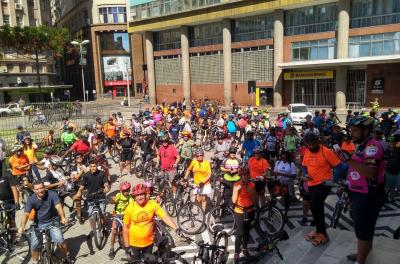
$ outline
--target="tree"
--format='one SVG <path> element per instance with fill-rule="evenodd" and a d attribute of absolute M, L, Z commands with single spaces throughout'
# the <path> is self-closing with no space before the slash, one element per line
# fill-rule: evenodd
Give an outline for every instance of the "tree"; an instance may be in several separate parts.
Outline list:
<path fill-rule="evenodd" d="M 42 25 L 43 26 L 15 27 L 11 27 L 5 26 L 0 29 L 0 46 L 10 48 L 14 50 L 19 54 L 24 55 L 35 55 L 36 68 L 36 72 L 40 97 L 40 100 L 43 101 L 43 96 L 41 88 L 39 61 L 39 54 L 45 53 L 51 53 L 54 59 L 63 55 L 64 49 L 70 44 L 70 38 L 69 31 L 64 28 L 59 29 L 57 28 L 52 28 Z"/>

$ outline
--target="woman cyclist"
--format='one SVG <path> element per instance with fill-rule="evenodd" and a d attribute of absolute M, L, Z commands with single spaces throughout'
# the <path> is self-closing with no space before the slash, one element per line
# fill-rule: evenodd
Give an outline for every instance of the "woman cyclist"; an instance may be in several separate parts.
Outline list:
<path fill-rule="evenodd" d="M 117 146 L 121 151 L 119 168 L 120 166 L 120 176 L 122 177 L 124 169 L 126 168 L 128 169 L 128 173 L 131 177 L 130 173 L 132 168 L 131 164 L 133 157 L 133 150 L 136 144 L 135 140 L 130 137 L 130 133 L 127 131 L 123 131 L 122 136 L 117 142 Z"/>
<path fill-rule="evenodd" d="M 23 153 L 28 157 L 29 161 L 32 165 L 31 166 L 31 175 L 35 174 L 36 178 L 40 180 L 41 178 L 40 173 L 38 169 L 35 164 L 39 161 L 38 160 L 36 154 L 38 147 L 35 142 L 34 143 L 32 139 L 30 136 L 26 136 L 24 139 L 23 146 Z"/>

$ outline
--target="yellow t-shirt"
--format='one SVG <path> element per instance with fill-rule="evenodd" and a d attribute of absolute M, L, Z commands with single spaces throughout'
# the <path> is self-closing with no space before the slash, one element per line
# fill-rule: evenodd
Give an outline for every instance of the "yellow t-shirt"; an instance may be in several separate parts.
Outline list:
<path fill-rule="evenodd" d="M 126 196 L 125 196 L 120 192 L 115 196 L 114 200 L 116 204 L 115 206 L 115 210 L 116 214 L 123 214 L 125 210 L 128 205 L 128 204 L 133 203 L 133 199 L 130 195 Z"/>
<path fill-rule="evenodd" d="M 192 171 L 193 172 L 194 180 L 194 184 L 197 186 L 205 180 L 211 173 L 211 167 L 210 162 L 206 161 L 198 162 L 200 161 L 194 160 L 189 164 L 188 170 Z"/>
<path fill-rule="evenodd" d="M 36 156 L 36 152 L 37 146 L 35 145 L 33 145 L 34 143 L 32 145 L 32 147 L 28 147 L 24 148 L 23 153 L 24 151 L 24 153 L 28 158 L 30 162 L 36 162 L 38 161 Z"/>
<path fill-rule="evenodd" d="M 156 214 L 161 219 L 165 217 L 166 213 L 161 207 L 155 200 L 149 200 L 145 206 L 143 207 L 139 205 L 135 202 L 129 204 L 124 212 L 124 216 L 123 221 L 125 225 L 130 224 L 129 235 L 129 245 L 136 247 L 146 247 L 154 243 L 154 239 L 155 225 L 154 218 Z"/>

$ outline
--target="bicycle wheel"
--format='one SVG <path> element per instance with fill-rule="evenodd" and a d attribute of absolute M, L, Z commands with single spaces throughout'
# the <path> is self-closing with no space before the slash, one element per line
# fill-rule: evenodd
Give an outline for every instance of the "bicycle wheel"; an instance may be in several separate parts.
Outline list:
<path fill-rule="evenodd" d="M 138 157 L 136 159 L 135 157 L 133 164 L 134 172 L 136 176 L 136 177 L 141 178 L 143 178 L 143 162 L 142 158 Z"/>
<path fill-rule="evenodd" d="M 203 209 L 198 205 L 194 203 L 189 202 L 181 207 L 178 212 L 177 221 L 179 226 L 185 234 L 191 235 L 198 234 L 202 229 L 205 222 L 205 215 Z"/>
<path fill-rule="evenodd" d="M 112 155 L 111 156 L 112 160 L 116 163 L 119 163 L 120 159 L 120 152 L 115 145 L 113 147 L 112 145 L 111 152 Z"/>
<path fill-rule="evenodd" d="M 182 257 L 183 256 L 178 253 L 171 251 L 169 254 L 169 262 L 164 262 L 167 263 L 176 263 L 185 264 L 189 264 L 189 262 Z"/>
<path fill-rule="evenodd" d="M 214 233 L 214 230 L 215 232 L 217 226 L 221 226 L 225 232 L 229 235 L 232 235 L 234 231 L 235 227 L 235 221 L 234 214 L 233 210 L 225 205 L 221 205 L 223 206 L 218 206 L 212 209 L 208 214 L 206 224 L 207 222 L 207 228 L 210 233 Z"/>
<path fill-rule="evenodd" d="M 229 254 L 228 249 L 228 234 L 225 232 L 223 231 L 219 233 L 214 243 L 215 245 L 220 246 L 225 248 L 217 250 L 216 251 L 212 251 L 211 256 L 211 263 L 214 264 L 224 264 L 227 262 Z"/>
<path fill-rule="evenodd" d="M 173 248 L 175 247 L 175 243 L 173 238 L 170 233 L 167 229 L 163 223 L 157 220 L 155 221 L 156 225 L 156 239 L 163 239 L 164 237 L 167 238 L 168 242 L 168 245 L 171 247 L 169 248 Z"/>
<path fill-rule="evenodd" d="M 340 202 L 338 202 L 335 207 L 332 217 L 330 227 L 335 229 L 337 226 L 339 222 L 342 212 L 343 208 L 343 204 Z"/>
<path fill-rule="evenodd" d="M 103 246 L 104 235 L 101 222 L 100 217 L 98 213 L 93 213 L 92 218 L 92 224 L 93 222 L 92 229 L 92 234 L 94 238 L 95 244 L 98 249 L 101 250 Z"/>
<path fill-rule="evenodd" d="M 51 254 L 52 253 L 45 249 L 40 252 L 40 262 L 38 263 L 45 264 L 51 264 L 56 263 L 53 260 L 53 259 Z"/>
<path fill-rule="evenodd" d="M 266 206 L 268 207 L 261 208 L 257 215 L 257 217 L 255 222 L 256 224 L 257 222 L 261 229 L 271 235 L 273 235 L 283 230 L 284 226 L 284 217 L 282 212 L 275 206 Z"/>
<path fill-rule="evenodd" d="M 39 128 L 41 124 L 40 123 L 40 122 L 36 120 L 36 122 L 35 120 L 32 124 L 32 128 L 34 129 Z"/>

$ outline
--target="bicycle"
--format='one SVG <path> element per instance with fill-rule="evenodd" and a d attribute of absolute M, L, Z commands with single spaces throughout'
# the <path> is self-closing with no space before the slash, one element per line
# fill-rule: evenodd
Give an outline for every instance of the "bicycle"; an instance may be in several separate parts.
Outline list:
<path fill-rule="evenodd" d="M 341 217 L 342 213 L 346 213 L 349 209 L 351 219 L 352 218 L 351 201 L 351 199 L 349 193 L 348 187 L 346 184 L 340 183 L 337 191 L 336 194 L 338 197 L 338 199 L 335 205 L 330 225 L 330 227 L 335 229 L 337 226 Z"/>
<path fill-rule="evenodd" d="M 43 127 L 41 128 L 50 127 L 55 127 L 56 121 L 51 118 L 47 118 L 43 120 L 36 120 L 32 122 L 32 125 L 31 125 L 33 129 Z"/>
<path fill-rule="evenodd" d="M 91 234 L 93 235 L 96 247 L 100 250 L 105 246 L 107 229 L 106 223 L 103 223 L 103 217 L 104 219 L 103 213 L 100 207 L 100 203 L 105 201 L 105 198 L 104 198 L 100 196 L 104 193 L 103 192 L 102 190 L 98 192 L 93 194 L 92 193 L 90 198 L 87 197 L 84 199 L 87 206 L 93 206 L 92 214 L 90 215 L 89 219 L 91 223 L 91 227 L 92 229 Z"/>
<path fill-rule="evenodd" d="M 154 160 L 153 158 L 147 159 L 141 155 L 141 156 L 134 158 L 133 165 L 134 169 L 133 169 L 135 174 L 138 178 L 142 178 L 146 181 L 150 180 L 150 178 L 156 171 L 157 164 Z"/>
<path fill-rule="evenodd" d="M 120 248 L 123 249 L 125 248 L 124 243 L 123 234 L 122 229 L 123 231 L 123 216 L 118 215 L 114 215 L 112 219 L 114 221 L 116 221 L 117 231 L 116 235 L 119 245 Z"/>
<path fill-rule="evenodd" d="M 10 261 L 15 258 L 19 260 L 19 263 L 27 264 L 29 260 L 30 250 L 30 245 L 28 237 L 23 233 L 17 240 L 16 237 L 18 230 L 10 227 L 10 214 L 16 210 L 15 206 L 11 207 L 7 206 L 7 201 L 0 201 L 0 256 L 5 255 L 4 261 Z"/>

